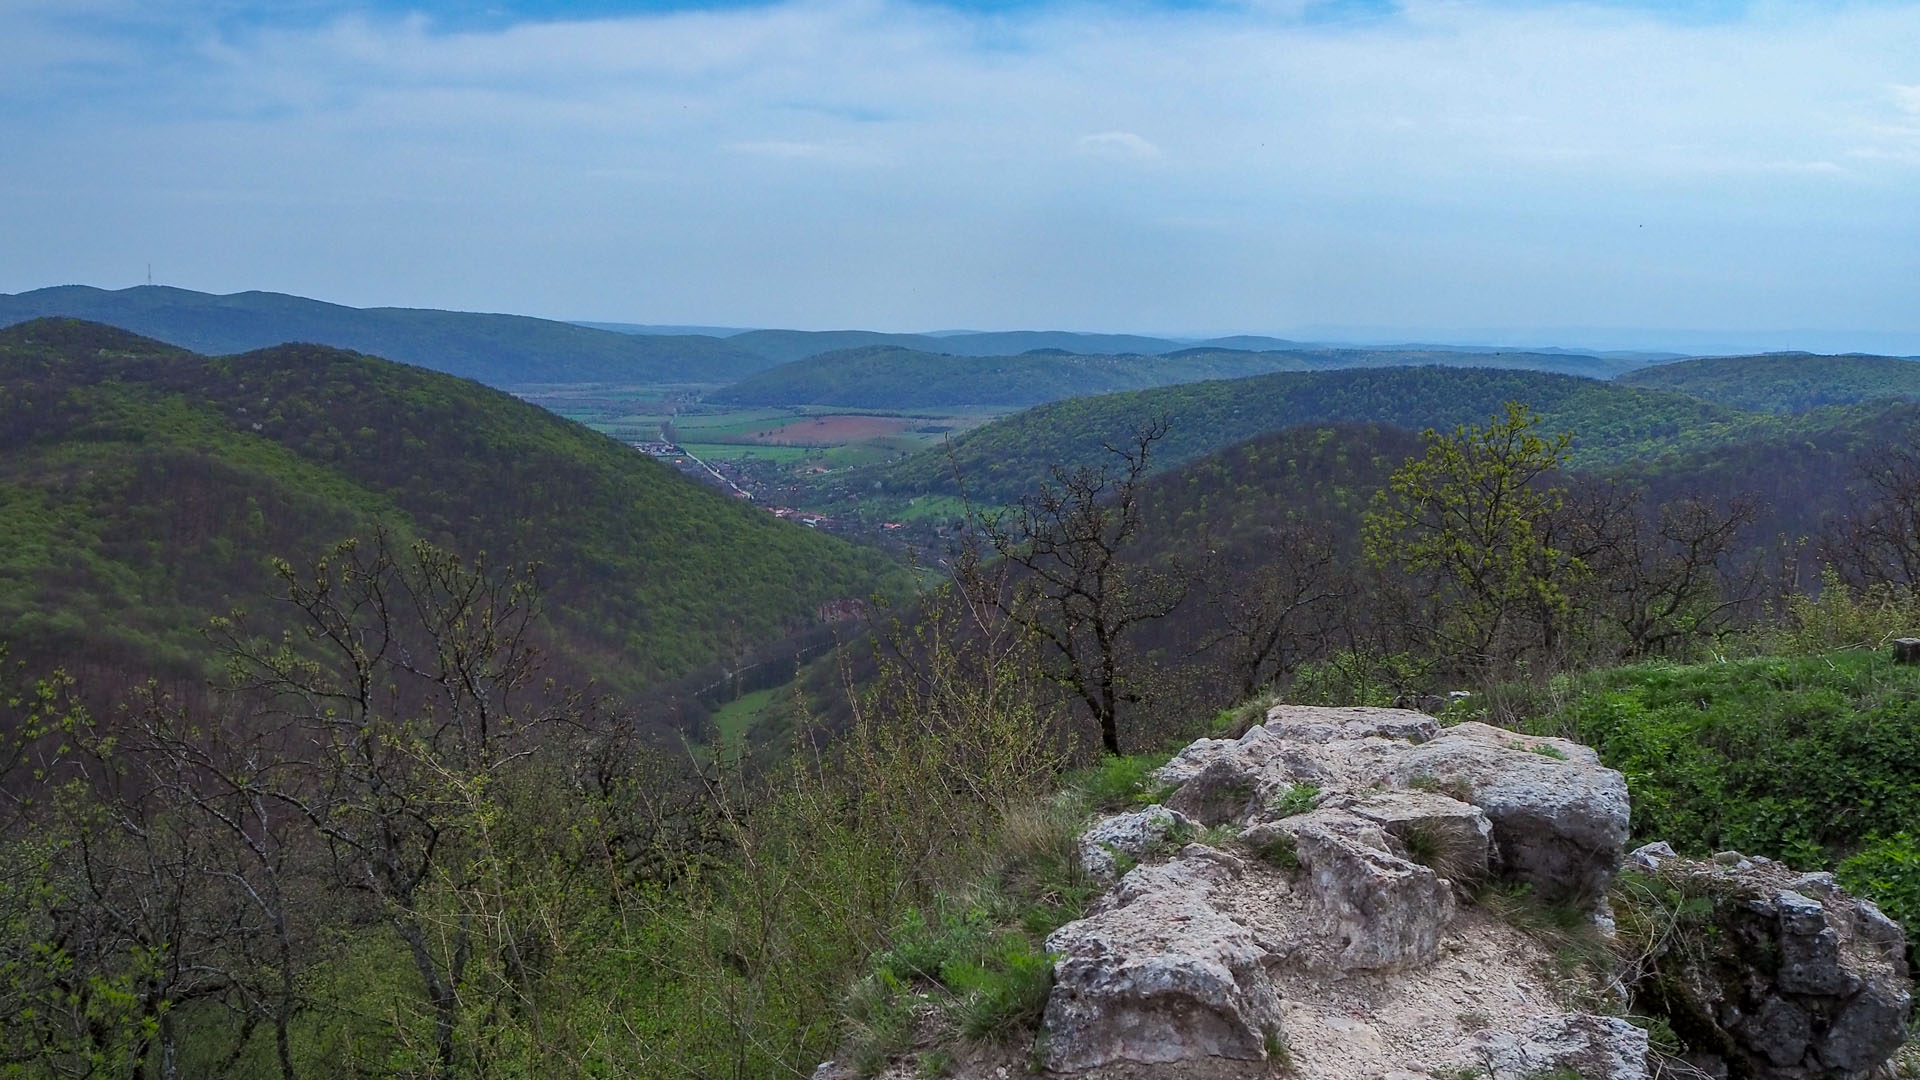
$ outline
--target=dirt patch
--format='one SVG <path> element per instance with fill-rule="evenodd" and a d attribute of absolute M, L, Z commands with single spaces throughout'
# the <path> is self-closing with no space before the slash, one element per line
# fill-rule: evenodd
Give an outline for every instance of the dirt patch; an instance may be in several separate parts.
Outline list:
<path fill-rule="evenodd" d="M 743 437 L 752 442 L 768 445 L 799 446 L 839 446 L 872 438 L 902 434 L 906 429 L 908 421 L 898 418 L 858 415 L 824 415 L 806 418 L 745 433 Z"/>

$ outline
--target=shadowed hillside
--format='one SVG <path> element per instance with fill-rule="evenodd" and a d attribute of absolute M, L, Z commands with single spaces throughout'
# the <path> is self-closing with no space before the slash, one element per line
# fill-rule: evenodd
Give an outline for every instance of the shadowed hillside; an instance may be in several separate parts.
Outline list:
<path fill-rule="evenodd" d="M 484 550 L 495 564 L 539 562 L 553 644 L 615 689 L 630 690 L 812 623 L 822 601 L 867 595 L 886 568 L 880 557 L 728 499 L 596 433 L 477 383 L 318 345 L 284 346 L 238 356 L 207 358 L 97 324 L 47 319 L 0 332 L 0 637 L 13 641 L 18 656 L 184 671 L 203 654 L 198 630 L 234 605 L 260 606 L 272 583 L 269 557 L 311 561 L 335 541 L 382 526 L 471 556 Z"/>
<path fill-rule="evenodd" d="M 1035 486 L 1055 464 L 1097 463 L 1104 443 L 1124 443 L 1133 429 L 1164 415 L 1171 429 L 1156 453 L 1159 467 L 1169 467 L 1260 434 L 1308 423 L 1382 423 L 1417 429 L 1481 422 L 1508 401 L 1523 401 L 1541 412 L 1549 429 L 1575 431 L 1580 464 L 1603 464 L 1656 440 L 1676 448 L 1719 441 L 1728 431 L 1752 429 L 1752 416 L 1675 394 L 1550 373 L 1433 366 L 1280 373 L 1054 402 L 985 425 L 954 441 L 950 448 L 925 451 L 898 463 L 854 476 L 853 485 L 880 483 L 889 492 L 954 491 L 956 468 L 971 496 L 984 501 L 1006 501 Z"/>

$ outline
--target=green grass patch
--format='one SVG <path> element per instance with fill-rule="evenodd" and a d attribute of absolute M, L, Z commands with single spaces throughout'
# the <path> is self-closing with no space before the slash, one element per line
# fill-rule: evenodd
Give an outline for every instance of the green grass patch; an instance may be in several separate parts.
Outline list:
<path fill-rule="evenodd" d="M 1815 657 L 1765 658 L 1691 666 L 1645 665 L 1604 670 L 1578 681 L 1567 704 L 1530 722 L 1543 733 L 1564 733 L 1597 749 L 1605 763 L 1625 773 L 1632 795 L 1634 836 L 1647 840 L 1664 839 L 1695 855 L 1728 849 L 1778 858 L 1800 867 L 1831 867 L 1877 840 L 1911 828 L 1920 815 L 1920 700 L 1920 668 L 1894 665 L 1884 652 L 1850 651 Z"/>
<path fill-rule="evenodd" d="M 714 711 L 711 718 L 716 730 L 716 739 L 724 743 L 743 739 L 748 731 L 759 721 L 763 712 L 785 688 L 774 688 L 745 694 Z"/>
<path fill-rule="evenodd" d="M 1158 802 L 1170 794 L 1173 786 L 1160 783 L 1150 774 L 1168 761 L 1168 755 L 1107 756 L 1097 764 L 1068 776 L 1068 787 L 1079 795 L 1092 811 L 1112 811 L 1136 808 Z"/>
<path fill-rule="evenodd" d="M 799 462 L 818 452 L 810 448 L 739 443 L 697 443 L 684 440 L 677 445 L 693 456 L 707 460 L 766 460 L 785 463 Z"/>

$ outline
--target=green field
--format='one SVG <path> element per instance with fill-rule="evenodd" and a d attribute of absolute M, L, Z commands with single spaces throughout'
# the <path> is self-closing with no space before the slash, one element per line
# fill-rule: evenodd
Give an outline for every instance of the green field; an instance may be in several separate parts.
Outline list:
<path fill-rule="evenodd" d="M 762 713 L 774 700 L 776 694 L 783 692 L 791 693 L 791 689 L 783 687 L 757 691 L 746 694 L 723 706 L 711 715 L 716 731 L 716 743 L 725 744 L 741 740 L 760 718 Z"/>
<path fill-rule="evenodd" d="M 677 444 L 690 454 L 704 460 L 767 460 L 785 463 L 802 461 L 811 456 L 818 456 L 821 452 L 812 448 L 777 446 L 741 443 L 712 443 L 684 441 Z"/>

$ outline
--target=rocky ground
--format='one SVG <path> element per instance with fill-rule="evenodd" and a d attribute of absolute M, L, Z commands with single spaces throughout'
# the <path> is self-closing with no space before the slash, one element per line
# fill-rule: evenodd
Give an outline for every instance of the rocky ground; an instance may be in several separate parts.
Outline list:
<path fill-rule="evenodd" d="M 1047 938 L 1055 974 L 1039 1036 L 1031 1046 L 953 1046 L 948 1075 L 982 1080 L 1046 1072 L 1106 1080 L 1152 1077 L 1234 1078 L 1284 1073 L 1328 1080 L 1566 1080 L 1637 1080 L 1657 1075 L 1864 1080 L 1904 1043 L 1911 998 L 1901 929 L 1821 876 L 1731 854 L 1706 863 L 1681 859 L 1659 844 L 1629 854 L 1626 782 L 1584 746 L 1468 723 L 1442 729 L 1430 716 L 1401 710 L 1278 707 L 1239 740 L 1197 740 L 1159 771 L 1171 791 L 1162 804 L 1096 821 L 1081 837 L 1083 865 L 1113 884 L 1087 915 Z"/>

